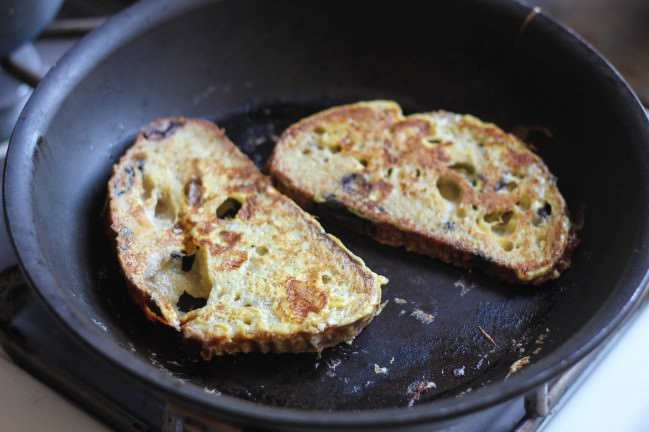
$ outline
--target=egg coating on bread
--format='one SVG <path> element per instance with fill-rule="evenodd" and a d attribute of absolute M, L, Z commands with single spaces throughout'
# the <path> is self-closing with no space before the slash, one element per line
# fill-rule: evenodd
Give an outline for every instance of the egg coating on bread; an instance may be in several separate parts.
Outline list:
<path fill-rule="evenodd" d="M 473 116 L 440 111 L 405 116 L 396 102 L 379 100 L 339 106 L 315 114 L 292 125 L 282 135 L 269 162 L 269 170 L 278 187 L 306 209 L 325 208 L 342 209 L 369 223 L 365 233 L 381 242 L 424 254 L 464 267 L 477 268 L 508 282 L 539 284 L 556 277 L 569 266 L 571 253 L 577 243 L 565 201 L 558 189 L 556 180 L 540 157 L 519 139 L 493 124 L 484 122 Z"/>
<path fill-rule="evenodd" d="M 294 352 L 317 351 L 355 337 L 380 310 L 381 286 L 388 280 L 374 273 L 334 237 L 326 233 L 316 220 L 275 189 L 271 183 L 216 125 L 202 119 L 166 118 L 155 122 L 143 130 L 115 167 L 109 183 L 109 205 L 111 228 L 116 238 L 117 256 L 133 297 L 149 318 L 171 326 L 201 344 L 203 357 L 240 352 Z"/>

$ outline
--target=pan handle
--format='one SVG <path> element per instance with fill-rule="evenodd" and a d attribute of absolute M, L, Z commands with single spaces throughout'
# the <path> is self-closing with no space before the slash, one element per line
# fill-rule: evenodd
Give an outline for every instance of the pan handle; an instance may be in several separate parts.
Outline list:
<path fill-rule="evenodd" d="M 205 415 L 201 414 L 190 408 L 186 408 L 168 401 L 165 407 L 162 432 L 244 432 L 244 428 L 213 418 L 207 418 Z"/>

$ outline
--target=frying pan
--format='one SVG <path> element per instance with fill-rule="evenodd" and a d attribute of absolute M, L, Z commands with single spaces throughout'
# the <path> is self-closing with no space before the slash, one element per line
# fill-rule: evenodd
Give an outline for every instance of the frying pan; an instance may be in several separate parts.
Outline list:
<path fill-rule="evenodd" d="M 515 399 L 552 379 L 589 353 L 619 326 L 642 294 L 647 282 L 649 185 L 649 126 L 641 105 L 614 69 L 581 39 L 525 5 L 499 0 L 435 2 L 252 1 L 158 1 L 137 3 L 80 42 L 46 77 L 27 105 L 11 139 L 4 178 L 5 210 L 10 234 L 22 268 L 30 284 L 72 335 L 115 367 L 116 372 L 168 401 L 171 410 L 206 422 L 273 429 L 422 429 L 499 430 L 513 427 L 498 421 Z M 539 287 L 508 285 L 398 249 L 378 245 L 335 222 L 324 221 L 327 229 L 337 235 L 374 270 L 392 279 L 383 292 L 388 306 L 353 343 L 326 350 L 320 355 L 242 355 L 219 358 L 209 363 L 197 360 L 196 349 L 173 332 L 145 321 L 128 299 L 100 215 L 112 166 L 140 128 L 156 117 L 171 115 L 200 116 L 217 121 L 229 135 L 261 167 L 281 130 L 297 119 L 334 104 L 372 98 L 397 99 L 408 113 L 439 109 L 471 113 L 511 131 L 522 131 L 549 165 L 581 229 L 572 267 L 559 279 Z"/>

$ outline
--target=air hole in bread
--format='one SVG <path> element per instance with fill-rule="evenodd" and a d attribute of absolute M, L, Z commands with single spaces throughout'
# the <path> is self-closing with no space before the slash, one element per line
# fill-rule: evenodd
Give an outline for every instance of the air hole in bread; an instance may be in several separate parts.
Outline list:
<path fill-rule="evenodd" d="M 221 203 L 217 209 L 216 212 L 217 217 L 221 219 L 233 219 L 237 214 L 241 208 L 242 204 L 240 201 L 233 197 L 229 197 Z"/>
<path fill-rule="evenodd" d="M 174 221 L 175 219 L 176 211 L 172 201 L 165 192 L 157 200 L 154 212 L 155 218 L 168 221 Z"/>
<path fill-rule="evenodd" d="M 335 153 L 340 153 L 342 150 L 342 148 L 340 144 L 335 144 L 331 146 L 330 145 L 329 149 L 332 153 L 337 154 Z"/>
<path fill-rule="evenodd" d="M 262 255 L 260 256 L 266 255 L 269 251 L 269 249 L 265 246 L 261 245 L 263 246 L 257 246 L 256 249 L 257 254 Z"/>
<path fill-rule="evenodd" d="M 239 302 L 241 299 L 241 294 L 240 292 L 236 292 L 234 295 L 234 301 Z"/>
<path fill-rule="evenodd" d="M 361 158 L 360 160 L 359 158 L 359 162 L 363 167 L 367 167 L 368 165 L 368 160 L 363 158 Z"/>
<path fill-rule="evenodd" d="M 328 274 L 324 274 L 321 276 L 321 280 L 323 284 L 327 284 L 331 282 L 331 276 L 327 275 Z"/>
<path fill-rule="evenodd" d="M 545 202 L 544 206 L 539 208 L 537 211 L 537 214 L 539 217 L 544 219 L 548 217 L 552 214 L 552 207 L 550 203 L 546 202 Z"/>
<path fill-rule="evenodd" d="M 391 177 L 393 172 L 393 168 L 392 167 L 388 168 L 388 169 L 386 173 L 386 177 L 389 178 Z"/>
<path fill-rule="evenodd" d="M 415 174 L 417 178 L 420 177 L 421 173 L 421 171 L 418 167 L 415 172 Z"/>
<path fill-rule="evenodd" d="M 441 176 L 437 181 L 436 185 L 442 197 L 447 200 L 451 202 L 458 203 L 462 200 L 463 195 L 463 191 L 460 185 L 455 178 L 448 176 Z"/>
<path fill-rule="evenodd" d="M 142 200 L 146 200 L 150 199 L 153 193 L 155 186 L 154 182 L 151 176 L 147 175 L 143 175 L 142 185 L 143 191 L 142 196 Z"/>
<path fill-rule="evenodd" d="M 165 318 L 164 317 L 160 308 L 156 302 L 152 298 L 148 298 L 146 301 L 146 305 L 150 312 L 151 312 L 161 318 Z"/>
<path fill-rule="evenodd" d="M 491 226 L 491 229 L 495 234 L 503 236 L 511 234 L 515 231 L 515 225 L 511 223 L 502 223 Z"/>
<path fill-rule="evenodd" d="M 319 135 L 321 135 L 325 133 L 327 131 L 322 126 L 318 126 L 314 128 L 314 132 Z"/>
<path fill-rule="evenodd" d="M 145 153 L 138 153 L 133 157 L 135 158 L 136 166 L 141 173 L 143 173 L 146 162 L 147 156 Z"/>
<path fill-rule="evenodd" d="M 523 210 L 527 210 L 529 209 L 531 205 L 531 201 L 527 196 L 523 196 L 515 205 Z"/>
<path fill-rule="evenodd" d="M 428 147 L 434 147 L 442 143 L 442 140 L 438 138 L 427 138 L 422 142 Z"/>
<path fill-rule="evenodd" d="M 181 270 L 185 272 L 190 272 L 194 264 L 196 256 L 195 255 L 189 255 L 182 256 L 181 261 Z"/>
<path fill-rule="evenodd" d="M 247 316 L 243 317 L 243 323 L 248 326 L 252 325 L 253 320 L 252 319 L 250 316 Z"/>
<path fill-rule="evenodd" d="M 469 183 L 473 188 L 479 188 L 482 182 L 482 177 L 478 174 L 474 165 L 470 163 L 466 162 L 459 162 L 448 166 L 448 168 L 462 175 Z"/>
<path fill-rule="evenodd" d="M 179 298 L 175 306 L 182 312 L 188 312 L 194 310 L 199 309 L 203 307 L 207 304 L 207 298 L 195 297 L 190 294 L 185 291 Z"/>
<path fill-rule="evenodd" d="M 466 217 L 466 212 L 465 208 L 461 207 L 459 207 L 456 212 L 456 213 L 459 218 L 463 218 Z"/>
<path fill-rule="evenodd" d="M 472 164 L 464 162 L 459 162 L 449 166 L 449 168 L 457 172 L 458 172 L 467 177 L 471 177 L 475 175 L 476 171 L 475 167 Z"/>
<path fill-rule="evenodd" d="M 516 181 L 510 180 L 500 179 L 495 188 L 495 191 L 500 192 L 510 192 L 516 189 L 518 185 Z"/>
<path fill-rule="evenodd" d="M 498 219 L 492 222 L 491 231 L 496 234 L 501 235 L 507 235 L 513 233 L 516 229 L 516 225 L 513 218 L 514 213 L 510 211 L 505 212 L 501 213 Z"/>
<path fill-rule="evenodd" d="M 516 171 L 514 171 L 513 170 L 512 175 L 518 179 L 524 179 L 526 176 L 526 174 L 522 172 Z"/>
<path fill-rule="evenodd" d="M 309 156 L 312 153 L 310 149 L 307 148 L 302 151 L 303 155 Z"/>
<path fill-rule="evenodd" d="M 512 251 L 514 249 L 514 245 L 512 241 L 508 240 L 502 240 L 500 243 L 501 248 L 505 251 L 508 252 Z"/>
<path fill-rule="evenodd" d="M 484 216 L 483 218 L 485 222 L 490 223 L 498 222 L 501 220 L 502 216 L 502 212 L 492 212 L 494 213 L 489 213 Z"/>
<path fill-rule="evenodd" d="M 491 228 L 492 232 L 499 235 L 505 235 L 510 234 L 514 232 L 516 227 L 515 222 L 513 218 L 514 214 L 513 211 L 505 211 L 503 212 L 496 212 L 490 213 L 484 216 L 484 221 L 492 225 Z"/>

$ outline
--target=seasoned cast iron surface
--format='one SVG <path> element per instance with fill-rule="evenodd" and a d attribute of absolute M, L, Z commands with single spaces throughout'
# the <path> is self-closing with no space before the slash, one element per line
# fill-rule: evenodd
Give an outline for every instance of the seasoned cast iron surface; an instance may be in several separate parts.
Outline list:
<path fill-rule="evenodd" d="M 511 365 L 521 357 L 539 355 L 550 330 L 545 328 L 544 320 L 562 289 L 560 282 L 552 282 L 541 287 L 530 287 L 509 285 L 396 248 L 380 245 L 345 228 L 325 221 L 325 228 L 337 236 L 373 270 L 388 277 L 391 282 L 384 288 L 383 299 L 388 302 L 383 311 L 350 345 L 342 344 L 318 354 L 250 354 L 220 357 L 208 362 L 201 360 L 195 347 L 187 343 L 173 330 L 148 322 L 128 298 L 125 284 L 117 267 L 111 243 L 99 225 L 90 240 L 94 243 L 92 262 L 100 281 L 100 297 L 108 315 L 115 319 L 108 327 L 116 327 L 124 333 L 121 343 L 150 360 L 152 364 L 183 381 L 200 387 L 215 397 L 226 394 L 271 405 L 326 410 L 371 409 L 412 405 L 439 398 L 459 397 L 495 381 L 505 379 Z M 317 103 L 272 103 L 213 114 L 210 118 L 226 129 L 226 133 L 259 167 L 263 167 L 280 133 L 294 121 L 339 102 L 337 100 Z M 96 197 L 97 218 L 106 194 Z"/>

